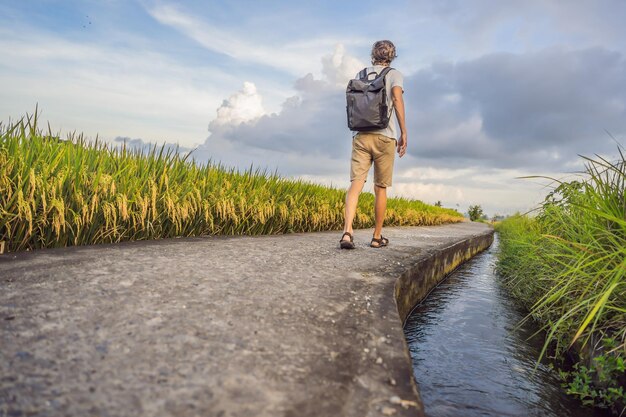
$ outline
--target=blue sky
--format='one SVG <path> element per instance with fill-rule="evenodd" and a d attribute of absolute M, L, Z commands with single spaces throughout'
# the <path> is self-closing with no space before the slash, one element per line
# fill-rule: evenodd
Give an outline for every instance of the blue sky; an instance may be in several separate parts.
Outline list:
<path fill-rule="evenodd" d="M 547 191 L 535 182 L 515 178 L 526 175 L 563 176 L 582 168 L 578 154 L 615 154 L 616 146 L 605 130 L 623 143 L 626 129 L 625 1 L 566 2 L 530 0 L 523 2 L 473 1 L 391 1 L 382 3 L 370 1 L 271 2 L 143 1 L 100 0 L 96 1 L 0 1 L 0 120 L 7 122 L 34 110 L 36 102 L 53 129 L 65 133 L 76 131 L 114 143 L 126 138 L 136 144 L 169 142 L 194 150 L 196 160 L 211 160 L 242 168 L 257 165 L 292 176 L 341 187 L 348 186 L 350 136 L 345 125 L 345 82 L 368 61 L 372 41 L 389 38 L 396 44 L 399 58 L 392 64 L 405 74 L 405 95 L 409 133 L 409 155 L 396 161 L 394 184 L 389 193 L 466 210 L 470 204 L 481 204 L 489 214 L 529 210 Z"/>

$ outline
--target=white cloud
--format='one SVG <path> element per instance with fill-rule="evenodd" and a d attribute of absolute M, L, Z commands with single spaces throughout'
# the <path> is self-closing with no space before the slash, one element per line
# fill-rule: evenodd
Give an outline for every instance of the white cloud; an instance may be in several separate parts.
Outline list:
<path fill-rule="evenodd" d="M 336 110 L 345 107 L 345 81 L 355 75 L 362 66 L 357 59 L 347 54 L 343 45 L 339 44 L 332 55 L 326 55 L 322 57 L 324 69 L 323 77 L 318 79 L 310 73 L 296 80 L 294 86 L 297 94 L 287 99 L 278 113 L 262 115 L 262 108 L 256 105 L 261 99 L 256 91 L 238 92 L 225 101 L 218 111 L 217 118 L 210 123 L 211 135 L 203 146 L 210 153 L 217 150 L 219 141 L 242 145 L 247 147 L 298 155 L 302 158 L 326 158 L 335 159 L 349 152 L 351 136 L 347 127 L 345 112 Z M 237 116 L 241 110 L 240 106 L 248 110 L 252 107 L 256 110 L 246 113 L 250 116 L 247 121 Z M 312 174 L 313 172 L 301 170 L 300 174 Z"/>
<path fill-rule="evenodd" d="M 232 125 L 237 125 L 241 123 L 247 122 L 260 118 L 265 112 L 262 102 L 262 97 L 257 91 L 255 84 L 250 82 L 244 82 L 243 88 L 224 101 L 217 110 L 217 118 L 211 122 L 211 126 Z"/>
<path fill-rule="evenodd" d="M 337 44 L 334 53 L 331 55 L 327 55 L 322 58 L 322 73 L 328 83 L 344 89 L 348 81 L 352 78 L 365 66 L 363 62 L 352 56 L 346 54 L 345 46 L 342 44 Z"/>

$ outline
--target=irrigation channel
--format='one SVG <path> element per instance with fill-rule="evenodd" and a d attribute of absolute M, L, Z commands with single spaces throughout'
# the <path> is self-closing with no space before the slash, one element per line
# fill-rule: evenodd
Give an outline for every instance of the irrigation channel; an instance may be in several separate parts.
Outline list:
<path fill-rule="evenodd" d="M 583 406 L 574 398 L 567 396 L 561 386 L 557 371 L 552 369 L 548 362 L 541 363 L 535 371 L 535 365 L 543 344 L 543 335 L 532 336 L 538 329 L 534 323 L 527 322 L 520 327 L 520 322 L 525 315 L 499 285 L 495 270 L 498 239 L 496 235 L 493 245 L 453 273 L 430 294 L 413 312 L 406 323 L 405 332 L 413 362 L 414 375 L 419 386 L 426 414 L 431 417 L 456 416 L 483 416 L 604 417 L 610 414 Z"/>

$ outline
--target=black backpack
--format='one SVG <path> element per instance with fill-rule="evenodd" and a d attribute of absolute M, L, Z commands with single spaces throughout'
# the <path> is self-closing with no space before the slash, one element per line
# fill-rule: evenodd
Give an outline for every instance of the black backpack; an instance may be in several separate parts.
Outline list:
<path fill-rule="evenodd" d="M 389 126 L 390 118 L 390 111 L 387 101 L 387 94 L 385 86 L 385 75 L 394 68 L 386 67 L 372 80 L 368 80 L 367 67 L 360 71 L 356 78 L 349 81 L 346 89 L 347 111 L 347 120 L 349 129 L 353 131 L 369 131 L 383 129 Z"/>

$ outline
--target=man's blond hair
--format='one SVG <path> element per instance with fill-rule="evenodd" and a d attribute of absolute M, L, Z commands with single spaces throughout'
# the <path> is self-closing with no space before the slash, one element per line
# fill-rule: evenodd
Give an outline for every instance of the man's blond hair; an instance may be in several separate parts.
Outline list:
<path fill-rule="evenodd" d="M 379 64 L 388 65 L 397 57 L 395 45 L 391 41 L 387 40 L 381 40 L 374 43 L 372 47 L 371 56 L 371 60 L 372 64 Z"/>

